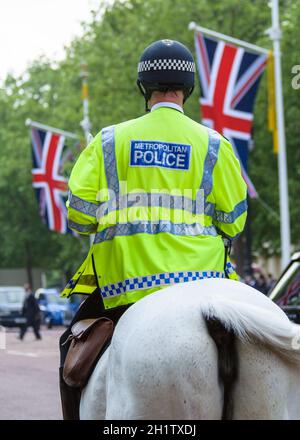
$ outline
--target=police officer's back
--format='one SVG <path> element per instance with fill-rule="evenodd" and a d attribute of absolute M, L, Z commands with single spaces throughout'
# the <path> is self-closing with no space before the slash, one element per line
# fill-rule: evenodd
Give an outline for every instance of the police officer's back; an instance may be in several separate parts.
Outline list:
<path fill-rule="evenodd" d="M 232 239 L 242 231 L 245 223 L 247 207 L 245 183 L 242 178 L 239 163 L 229 142 L 217 133 L 185 116 L 182 108 L 185 101 L 193 91 L 195 66 L 193 58 L 189 50 L 179 42 L 162 39 L 146 48 L 138 65 L 138 85 L 145 99 L 146 107 L 150 104 L 151 112 L 139 118 L 104 128 L 82 153 L 74 167 L 69 181 L 70 193 L 68 204 L 69 226 L 81 233 L 95 233 L 94 243 L 87 258 L 64 291 L 65 295 L 78 292 L 91 293 L 96 289 L 101 293 L 106 309 L 133 303 L 147 294 L 175 283 L 214 277 L 224 277 L 225 254 L 222 235 Z"/>

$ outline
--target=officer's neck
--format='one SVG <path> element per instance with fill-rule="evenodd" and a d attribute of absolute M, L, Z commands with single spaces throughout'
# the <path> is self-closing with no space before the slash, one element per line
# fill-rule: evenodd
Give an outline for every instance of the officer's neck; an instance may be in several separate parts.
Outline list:
<path fill-rule="evenodd" d="M 165 93 L 157 91 L 154 91 L 149 101 L 149 105 L 151 109 L 155 104 L 163 103 L 161 102 L 167 102 L 175 104 L 183 108 L 183 104 L 184 96 L 182 91 L 172 91 Z"/>

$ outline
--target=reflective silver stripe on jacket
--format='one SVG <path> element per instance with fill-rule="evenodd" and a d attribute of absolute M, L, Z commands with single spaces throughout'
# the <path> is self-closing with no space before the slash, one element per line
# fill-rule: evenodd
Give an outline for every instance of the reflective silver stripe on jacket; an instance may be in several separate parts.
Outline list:
<path fill-rule="evenodd" d="M 209 143 L 206 158 L 205 157 L 203 176 L 200 188 L 204 191 L 205 202 L 205 206 L 204 208 L 205 214 L 211 217 L 215 220 L 220 223 L 234 223 L 237 218 L 247 210 L 247 199 L 240 202 L 236 205 L 232 211 L 228 212 L 223 211 L 215 209 L 215 204 L 207 201 L 207 196 L 212 192 L 213 186 L 213 171 L 215 166 L 217 162 L 220 146 L 221 141 L 221 137 L 219 133 L 212 129 L 208 128 Z"/>
<path fill-rule="evenodd" d="M 206 216 L 214 217 L 215 205 L 211 202 L 207 202 L 207 196 L 212 192 L 213 184 L 213 170 L 218 158 L 218 156 L 220 145 L 220 135 L 215 131 L 207 127 L 208 133 L 208 147 L 207 152 L 204 163 L 202 181 L 200 187 L 204 192 L 204 196 L 205 202 L 204 207 Z"/>
<path fill-rule="evenodd" d="M 160 207 L 170 209 L 178 209 L 187 211 L 193 214 L 204 214 L 204 203 L 203 190 L 199 189 L 196 200 L 180 195 L 175 195 L 164 193 L 130 193 L 123 195 L 119 195 L 115 198 L 101 204 L 97 213 L 98 220 L 112 212 L 133 207 Z"/>
<path fill-rule="evenodd" d="M 182 235 L 180 236 L 188 235 L 193 236 L 204 235 L 217 236 L 218 234 L 214 225 L 205 227 L 198 223 L 189 224 L 181 223 L 174 223 L 162 220 L 158 222 L 144 221 L 128 223 L 118 223 L 96 233 L 94 243 L 100 243 L 106 241 L 111 240 L 116 236 L 128 236 L 142 233 L 154 235 L 161 233 L 169 233 L 175 235 Z"/>
<path fill-rule="evenodd" d="M 248 204 L 247 202 L 247 198 L 239 203 L 235 206 L 233 211 L 229 212 L 226 212 L 217 210 L 215 211 L 213 216 L 214 220 L 218 221 L 218 222 L 227 224 L 234 223 L 237 218 L 245 212 L 247 211 Z"/>
<path fill-rule="evenodd" d="M 73 229 L 81 233 L 86 233 L 95 232 L 97 227 L 97 224 L 80 224 L 71 220 L 68 219 L 68 227 L 71 229 Z"/>
<path fill-rule="evenodd" d="M 99 209 L 99 204 L 97 204 L 90 202 L 84 200 L 73 194 L 69 191 L 68 199 L 69 201 L 69 206 L 73 209 L 78 211 L 82 213 L 96 218 L 96 214 L 98 207 Z"/>
<path fill-rule="evenodd" d="M 108 188 L 116 193 L 119 193 L 119 181 L 117 171 L 117 167 L 115 151 L 115 127 L 114 125 L 102 129 L 101 133 L 102 135 L 102 143 L 103 155 L 105 167 L 105 171 L 107 180 Z"/>
<path fill-rule="evenodd" d="M 201 183 L 200 188 L 204 190 L 205 198 L 211 193 L 213 186 L 213 171 L 217 161 L 219 152 L 220 144 L 221 139 L 219 133 L 207 127 L 209 139 L 208 148 L 206 156 L 204 163 L 203 175 Z"/>

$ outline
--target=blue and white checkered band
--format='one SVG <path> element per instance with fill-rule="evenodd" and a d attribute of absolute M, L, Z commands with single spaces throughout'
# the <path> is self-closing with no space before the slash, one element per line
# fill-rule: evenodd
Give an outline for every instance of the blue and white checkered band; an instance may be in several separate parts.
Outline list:
<path fill-rule="evenodd" d="M 225 267 L 225 271 L 227 275 L 228 276 L 234 273 L 235 273 L 235 268 L 232 264 L 231 262 L 227 262 Z"/>
<path fill-rule="evenodd" d="M 157 274 L 126 279 L 123 281 L 107 285 L 100 287 L 102 296 L 106 298 L 112 297 L 124 294 L 134 291 L 154 288 L 160 286 L 166 286 L 175 284 L 200 280 L 208 278 L 224 278 L 225 276 L 223 272 L 211 271 L 184 271 L 180 272 L 161 273 Z"/>
<path fill-rule="evenodd" d="M 171 59 L 156 59 L 152 60 L 148 60 L 139 62 L 138 67 L 138 73 L 143 72 L 161 70 L 173 70 L 191 72 L 195 72 L 196 70 L 194 62 L 185 60 Z"/>

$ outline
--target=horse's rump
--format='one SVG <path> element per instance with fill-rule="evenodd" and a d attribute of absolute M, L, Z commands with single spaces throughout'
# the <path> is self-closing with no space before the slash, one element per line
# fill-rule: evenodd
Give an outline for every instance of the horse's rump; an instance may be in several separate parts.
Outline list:
<path fill-rule="evenodd" d="M 210 279 L 190 283 L 178 284 L 155 293 L 139 301 L 126 311 L 117 325 L 109 351 L 108 368 L 106 380 L 106 392 L 107 398 L 106 419 L 221 419 L 224 394 L 219 379 L 217 348 L 207 328 L 207 321 L 218 320 L 242 344 L 248 345 L 258 341 L 290 362 L 300 363 L 300 351 L 292 349 L 292 342 L 297 333 L 297 327 L 292 325 L 284 313 L 268 298 L 254 289 L 236 281 Z"/>

